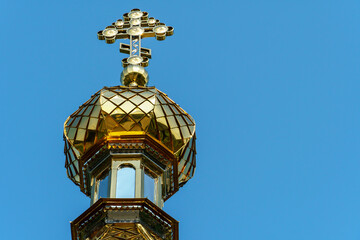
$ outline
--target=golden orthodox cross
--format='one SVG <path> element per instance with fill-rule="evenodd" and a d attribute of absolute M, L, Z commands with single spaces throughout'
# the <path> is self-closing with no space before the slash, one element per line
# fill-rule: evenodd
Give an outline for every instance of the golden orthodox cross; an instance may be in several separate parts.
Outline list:
<path fill-rule="evenodd" d="M 98 31 L 98 40 L 105 40 L 106 43 L 110 44 L 114 43 L 118 39 L 130 39 L 130 44 L 120 43 L 120 52 L 123 53 L 130 54 L 129 58 L 124 58 L 122 61 L 124 67 L 131 65 L 140 65 L 144 67 L 148 66 L 148 59 L 151 58 L 151 50 L 146 48 L 141 48 L 141 39 L 150 37 L 154 37 L 158 40 L 165 40 L 166 36 L 170 36 L 173 35 L 173 27 L 167 26 L 151 16 L 149 19 L 147 12 L 143 12 L 138 9 L 132 9 L 130 12 L 123 15 L 123 19 L 119 19 L 110 26 L 106 27 L 103 31 Z"/>

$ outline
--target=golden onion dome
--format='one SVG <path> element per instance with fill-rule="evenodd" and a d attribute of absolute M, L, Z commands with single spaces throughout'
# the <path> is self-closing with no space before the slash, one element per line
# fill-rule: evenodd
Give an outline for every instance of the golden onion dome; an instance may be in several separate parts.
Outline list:
<path fill-rule="evenodd" d="M 102 143 L 121 136 L 136 135 L 146 135 L 156 141 L 162 146 L 168 150 L 178 162 L 178 183 L 180 186 L 187 182 L 194 174 L 196 149 L 195 148 L 195 123 L 192 117 L 173 101 L 165 94 L 154 87 L 143 87 L 139 86 L 133 87 L 117 86 L 115 87 L 105 87 L 96 93 L 66 120 L 64 126 L 65 151 L 66 155 L 66 166 L 68 175 L 73 182 L 80 186 L 80 177 L 81 167 L 86 159 L 87 153 L 97 151 L 95 147 Z"/>

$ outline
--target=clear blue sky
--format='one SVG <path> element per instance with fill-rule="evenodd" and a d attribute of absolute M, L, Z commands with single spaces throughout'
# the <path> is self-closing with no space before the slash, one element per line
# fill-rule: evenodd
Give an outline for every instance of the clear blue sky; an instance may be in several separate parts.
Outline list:
<path fill-rule="evenodd" d="M 90 202 L 65 175 L 62 134 L 64 120 L 93 94 L 104 86 L 118 85 L 123 55 L 118 53 L 118 43 L 109 46 L 97 39 L 96 33 L 133 8 L 139 8 L 175 28 L 175 35 L 162 42 L 147 38 L 143 46 L 153 48 L 153 57 L 149 65 L 150 83 L 166 93 L 193 116 L 197 122 L 198 150 L 197 170 L 194 178 L 165 204 L 165 210 L 180 222 L 180 236 L 182 240 L 209 239 L 270 240 L 360 240 L 360 151 L 359 144 L 360 128 L 359 95 L 360 81 L 360 2 L 356 0 L 293 0 L 213 1 L 207 0 L 155 1 L 85 1 L 81 0 L 45 1 L 21 1 L 0 0 L 1 49 L 0 71 L 2 95 L 1 174 L 0 223 L 1 239 L 18 239 L 57 240 L 70 239 L 70 222 L 89 207 Z"/>

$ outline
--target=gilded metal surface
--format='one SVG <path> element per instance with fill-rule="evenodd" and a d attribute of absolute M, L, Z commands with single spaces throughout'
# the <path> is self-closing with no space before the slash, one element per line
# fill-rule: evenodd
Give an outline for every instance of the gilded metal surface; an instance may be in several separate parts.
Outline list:
<path fill-rule="evenodd" d="M 120 44 L 120 52 L 131 55 L 129 57 L 122 60 L 124 68 L 131 66 L 147 67 L 148 65 L 149 58 L 151 58 L 151 50 L 146 48 L 141 48 L 141 41 L 143 38 L 154 37 L 158 40 L 165 40 L 167 36 L 173 35 L 174 27 L 167 26 L 156 19 L 148 16 L 148 13 L 138 9 L 134 9 L 123 15 L 123 19 L 119 19 L 103 30 L 98 32 L 98 40 L 105 40 L 106 43 L 110 44 L 114 43 L 118 39 L 130 39 L 130 44 Z M 123 78 L 127 77 L 133 81 L 122 81 L 127 86 L 135 86 L 136 84 L 140 86 L 146 86 L 147 81 L 137 81 L 137 79 L 132 78 L 134 74 L 131 74 L 132 77 L 128 77 L 129 73 L 134 69 L 130 68 L 122 73 Z M 147 76 L 147 72 L 144 70 L 145 79 Z M 136 72 L 138 75 L 143 73 Z"/>
<path fill-rule="evenodd" d="M 118 86 L 116 87 L 104 88 L 95 94 L 65 121 L 64 127 L 66 163 L 67 172 L 70 179 L 79 186 L 82 175 L 80 174 L 82 165 L 85 160 L 83 156 L 92 151 L 92 148 L 102 142 L 122 136 L 131 135 L 147 135 L 154 139 L 162 146 L 168 150 L 178 161 L 178 184 L 181 186 L 185 183 L 193 176 L 196 165 L 195 130 L 195 123 L 192 117 L 188 114 L 165 94 L 153 87 L 128 87 Z"/>
<path fill-rule="evenodd" d="M 109 225 L 105 225 L 101 231 L 99 232 L 94 236 L 88 239 L 91 240 L 106 240 L 104 239 L 111 240 L 163 240 L 163 239 L 148 231 L 140 224 L 133 224 L 132 226 L 128 226 L 124 227 L 125 226 Z"/>
<path fill-rule="evenodd" d="M 136 65 L 129 65 L 122 71 L 121 76 L 121 83 L 126 86 L 132 86 L 132 84 L 136 83 L 135 87 L 136 86 L 138 85 L 141 86 L 146 86 L 149 80 L 149 77 L 147 72 L 144 68 L 144 67 Z"/>
<path fill-rule="evenodd" d="M 178 222 L 173 218 L 150 201 L 150 200 L 142 198 L 134 199 L 118 199 L 102 198 L 93 205 L 82 214 L 78 218 L 71 222 L 72 240 L 89 240 L 112 239 L 117 240 L 121 239 L 132 240 L 179 240 Z"/>

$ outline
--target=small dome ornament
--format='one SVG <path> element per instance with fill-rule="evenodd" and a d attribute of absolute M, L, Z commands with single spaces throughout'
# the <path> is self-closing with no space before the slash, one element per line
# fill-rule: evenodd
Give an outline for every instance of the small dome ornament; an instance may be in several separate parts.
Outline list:
<path fill-rule="evenodd" d="M 116 21 L 115 24 L 116 27 L 121 28 L 124 26 L 124 21 L 120 19 Z"/>
<path fill-rule="evenodd" d="M 133 9 L 128 15 L 131 19 L 135 19 L 139 18 L 143 16 L 143 12 L 142 12 L 138 9 Z"/>
<path fill-rule="evenodd" d="M 109 28 L 105 29 L 102 33 L 104 36 L 110 38 L 115 37 L 118 32 L 116 28 Z"/>
<path fill-rule="evenodd" d="M 143 67 L 139 65 L 133 65 L 131 64 L 128 66 L 122 71 L 121 76 L 121 83 L 125 86 L 141 86 L 146 87 L 148 82 L 149 78 L 148 74 L 144 67 Z"/>
<path fill-rule="evenodd" d="M 144 28 L 142 28 L 138 26 L 133 26 L 127 30 L 127 33 L 131 36 L 141 36 L 144 32 L 145 31 Z"/>

